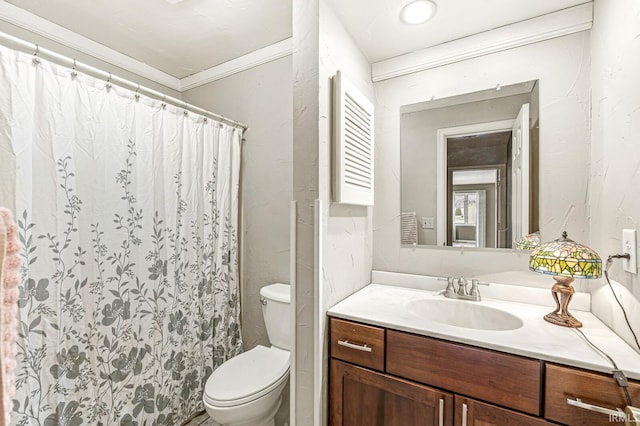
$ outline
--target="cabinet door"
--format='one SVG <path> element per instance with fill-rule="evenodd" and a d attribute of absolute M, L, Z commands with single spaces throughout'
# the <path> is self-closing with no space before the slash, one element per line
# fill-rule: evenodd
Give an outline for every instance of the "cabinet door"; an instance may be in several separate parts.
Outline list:
<path fill-rule="evenodd" d="M 554 424 L 542 419 L 475 400 L 457 395 L 455 395 L 455 426 L 503 426 L 507 425 L 512 426 L 550 426 Z"/>
<path fill-rule="evenodd" d="M 330 426 L 394 426 L 421 425 L 449 426 L 453 424 L 453 395 L 425 386 L 331 359 L 330 364 Z"/>

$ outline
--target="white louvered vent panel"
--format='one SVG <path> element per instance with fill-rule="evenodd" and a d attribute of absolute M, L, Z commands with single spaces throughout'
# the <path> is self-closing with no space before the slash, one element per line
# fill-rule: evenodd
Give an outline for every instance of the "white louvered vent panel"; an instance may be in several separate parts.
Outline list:
<path fill-rule="evenodd" d="M 362 205 L 373 205 L 374 191 L 374 174 L 373 170 L 374 158 L 373 132 L 374 128 L 373 104 L 339 71 L 333 78 L 334 96 L 334 183 L 333 187 L 334 199 L 338 203 Z"/>

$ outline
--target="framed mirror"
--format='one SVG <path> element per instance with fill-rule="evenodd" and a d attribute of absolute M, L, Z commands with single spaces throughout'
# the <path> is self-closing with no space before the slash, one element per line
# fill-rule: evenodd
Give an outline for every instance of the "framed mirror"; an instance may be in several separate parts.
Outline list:
<path fill-rule="evenodd" d="M 441 99 L 427 101 L 401 107 L 401 204 L 402 208 L 401 233 L 401 245 L 487 248 L 514 248 L 522 237 L 539 229 L 539 204 L 538 200 L 539 176 L 539 82 L 535 80 Z"/>

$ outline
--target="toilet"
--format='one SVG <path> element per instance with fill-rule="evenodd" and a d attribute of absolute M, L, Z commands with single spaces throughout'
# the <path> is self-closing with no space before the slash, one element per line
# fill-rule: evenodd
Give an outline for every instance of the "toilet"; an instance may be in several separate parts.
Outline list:
<path fill-rule="evenodd" d="M 273 426 L 275 415 L 281 403 L 281 396 L 289 375 L 291 336 L 290 287 L 288 284 L 276 283 L 264 287 L 260 290 L 262 309 L 268 336 L 271 346 L 267 347 L 260 345 L 227 361 L 217 368 L 207 380 L 203 396 L 203 400 L 206 411 L 212 420 L 226 426 L 250 425 L 255 426 Z"/>

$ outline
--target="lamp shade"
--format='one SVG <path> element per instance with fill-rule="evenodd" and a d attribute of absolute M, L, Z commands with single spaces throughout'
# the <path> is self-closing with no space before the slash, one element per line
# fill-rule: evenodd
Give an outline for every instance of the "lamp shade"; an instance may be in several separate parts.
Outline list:
<path fill-rule="evenodd" d="M 524 236 L 519 240 L 518 240 L 516 244 L 516 248 L 522 250 L 534 250 L 540 246 L 540 235 L 539 230 L 535 232 Z"/>
<path fill-rule="evenodd" d="M 593 249 L 567 238 L 567 233 L 563 232 L 563 237 L 541 245 L 533 251 L 530 257 L 529 269 L 536 272 L 562 277 L 581 278 L 587 279 L 598 278 L 602 275 L 602 261 L 599 255 Z"/>

